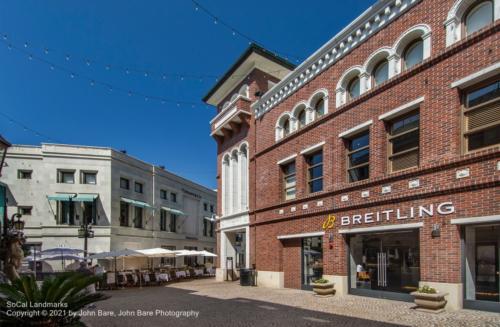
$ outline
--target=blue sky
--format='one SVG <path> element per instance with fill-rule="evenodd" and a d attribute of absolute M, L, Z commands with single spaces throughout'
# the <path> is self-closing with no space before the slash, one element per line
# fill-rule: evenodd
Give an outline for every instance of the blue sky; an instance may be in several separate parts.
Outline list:
<path fill-rule="evenodd" d="M 212 188 L 216 187 L 216 143 L 210 137 L 209 120 L 215 115 L 215 109 L 201 104 L 201 99 L 215 82 L 214 76 L 220 76 L 248 46 L 248 41 L 236 36 L 199 10 L 189 0 L 125 1 L 1 0 L 0 5 L 0 31 L 2 38 L 0 45 L 0 133 L 14 144 L 37 144 L 50 141 L 58 143 L 104 146 L 127 150 L 129 154 L 154 164 L 166 166 L 168 170 Z M 374 2 L 370 0 L 351 0 L 347 6 L 344 1 L 293 1 L 263 0 L 246 1 L 222 0 L 197 0 L 205 7 L 240 31 L 249 35 L 268 48 L 303 58 L 307 57 Z M 129 90 L 142 94 L 161 97 L 175 101 L 163 104 L 153 98 L 122 93 L 118 89 Z M 38 135 L 11 122 L 2 114 L 8 116 L 43 135 Z M 53 69 L 36 58 L 38 57 L 66 70 Z M 177 106 L 178 101 L 194 103 L 194 108 L 189 104 Z M 112 90 L 98 84 L 104 82 L 113 86 Z M 133 70 L 149 71 L 148 77 Z M 203 77 L 199 78 L 179 77 L 183 74 Z M 164 79 L 160 73 L 175 74 Z M 93 87 L 90 80 L 97 81 Z M 8 43 L 15 48 L 9 50 Z"/>

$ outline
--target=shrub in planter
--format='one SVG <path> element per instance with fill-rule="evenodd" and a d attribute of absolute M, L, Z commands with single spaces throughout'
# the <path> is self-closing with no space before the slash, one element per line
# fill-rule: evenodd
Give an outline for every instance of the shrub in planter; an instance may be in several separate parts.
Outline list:
<path fill-rule="evenodd" d="M 334 294 L 335 292 L 334 285 L 335 284 L 323 278 L 322 278 L 313 282 L 313 290 L 317 295 L 326 296 L 330 296 Z"/>
<path fill-rule="evenodd" d="M 15 280 L 10 284 L 4 283 L 0 285 L 0 326 L 81 326 L 80 317 L 77 313 L 86 306 L 95 302 L 104 300 L 110 297 L 100 293 L 89 293 L 86 288 L 100 280 L 100 277 L 92 276 L 88 276 L 80 273 L 68 272 L 45 280 L 40 288 L 32 276 L 23 276 Z"/>
<path fill-rule="evenodd" d="M 442 311 L 446 305 L 447 301 L 446 301 L 445 297 L 449 293 L 441 293 L 434 288 L 427 285 L 420 288 L 415 292 L 411 293 L 415 298 L 415 304 L 417 305 L 417 309 L 422 309 L 431 311 L 438 312 Z"/>

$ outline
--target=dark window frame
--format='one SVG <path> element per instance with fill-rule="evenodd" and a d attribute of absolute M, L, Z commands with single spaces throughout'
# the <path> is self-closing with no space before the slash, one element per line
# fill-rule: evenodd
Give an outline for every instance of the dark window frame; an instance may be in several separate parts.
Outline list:
<path fill-rule="evenodd" d="M 402 70 L 404 71 L 412 69 L 416 66 L 420 64 L 424 61 L 424 41 L 422 37 L 418 37 L 408 43 L 404 49 L 401 59 L 402 61 Z M 412 66 L 408 67 L 406 58 L 408 54 L 418 43 L 422 43 L 422 60 Z"/>
<path fill-rule="evenodd" d="M 80 182 L 81 184 L 92 185 L 97 185 L 97 171 L 92 171 L 82 170 L 80 173 Z M 95 175 L 95 183 L 87 183 L 86 179 L 87 175 Z"/>
<path fill-rule="evenodd" d="M 129 227 L 130 225 L 130 207 L 129 203 L 123 202 L 125 201 L 120 201 L 120 227 Z M 126 216 L 123 216 L 123 212 L 127 213 L 126 214 Z M 125 208 L 127 209 L 124 211 L 121 210 Z"/>
<path fill-rule="evenodd" d="M 33 206 L 18 206 L 18 213 L 24 216 L 31 216 L 32 214 L 32 212 Z"/>
<path fill-rule="evenodd" d="M 462 20 L 460 26 L 461 31 L 462 39 L 467 37 L 478 32 L 487 27 L 487 25 L 479 30 L 476 31 L 470 34 L 467 33 L 467 20 L 468 16 L 472 13 L 472 11 L 479 7 L 481 5 L 487 2 L 490 2 L 492 6 L 492 12 L 493 24 L 495 21 L 495 5 L 494 1 L 490 0 L 481 0 L 483 1 L 478 1 L 471 4 L 469 8 L 467 9 L 462 17 Z"/>
<path fill-rule="evenodd" d="M 33 170 L 19 169 L 18 170 L 18 179 L 29 180 L 33 179 L 32 178 Z M 25 175 L 26 174 L 28 175 Z M 27 176 L 29 177 L 26 177 Z"/>
<path fill-rule="evenodd" d="M 75 184 L 75 170 L 62 169 L 58 169 L 57 172 L 57 183 L 62 184 Z M 64 181 L 65 180 L 64 176 L 67 174 L 71 174 L 73 178 L 73 182 L 69 183 Z"/>
<path fill-rule="evenodd" d="M 370 165 L 370 157 L 368 161 L 368 162 L 357 165 L 350 167 L 350 161 L 351 156 L 364 150 L 368 150 L 368 155 L 370 156 L 370 130 L 368 129 L 359 132 L 354 135 L 347 138 L 345 140 L 347 146 L 346 157 L 347 161 L 346 164 L 347 182 L 353 183 L 364 180 L 369 179 Z M 368 167 L 368 177 L 363 179 L 359 179 L 355 181 L 351 180 L 351 176 L 350 171 L 361 168 L 366 166 Z M 352 141 L 363 136 L 363 135 L 368 134 L 368 145 L 352 150 Z"/>
<path fill-rule="evenodd" d="M 472 135 L 488 130 L 494 127 L 500 128 L 500 120 L 469 130 L 467 125 L 468 123 L 467 114 L 483 109 L 496 104 L 500 102 L 500 97 L 491 99 L 479 104 L 469 107 L 467 98 L 469 94 L 475 92 L 495 83 L 500 83 L 500 74 L 472 86 L 462 91 L 461 119 L 462 121 L 461 126 L 462 154 L 472 153 L 498 147 L 499 143 L 470 150 L 469 149 L 469 145 L 468 138 Z"/>
<path fill-rule="evenodd" d="M 142 207 L 134 206 L 134 227 L 140 229 L 144 229 L 144 210 Z M 140 212 L 141 213 L 140 216 L 136 213 Z"/>
<path fill-rule="evenodd" d="M 307 172 L 306 170 L 307 176 L 306 175 L 307 184 L 307 190 L 309 194 L 311 194 L 321 192 L 324 190 L 324 156 L 323 149 L 322 149 L 306 154 L 305 159 L 307 167 Z M 311 178 L 311 171 L 316 168 L 321 166 L 322 172 L 321 177 Z M 313 192 L 312 187 L 313 183 L 320 180 L 321 180 L 321 189 Z M 314 156 L 319 155 L 320 153 L 322 158 L 320 163 L 312 164 L 310 162 Z"/>
<path fill-rule="evenodd" d="M 168 198 L 168 194 L 167 190 L 161 189 L 160 190 L 160 198 L 164 200 L 167 200 Z"/>
<path fill-rule="evenodd" d="M 136 181 L 134 183 L 134 192 L 142 194 L 144 193 L 144 184 L 140 182 Z"/>
<path fill-rule="evenodd" d="M 124 177 L 120 177 L 120 187 L 121 189 L 130 190 L 130 179 Z M 126 187 L 124 187 L 123 183 L 127 184 L 126 185 Z"/>
<path fill-rule="evenodd" d="M 284 201 L 288 201 L 296 199 L 297 195 L 296 193 L 297 191 L 297 177 L 296 164 L 296 160 L 294 160 L 280 165 L 281 176 L 281 180 L 282 198 Z M 287 187 L 286 182 L 288 178 L 295 176 L 295 182 L 293 186 L 291 186 Z M 291 198 L 287 199 L 287 191 L 291 189 L 295 189 L 295 194 L 293 198 Z M 294 167 L 294 169 L 292 173 L 288 173 L 287 174 L 288 170 L 287 168 L 291 166 L 292 164 Z"/>
<path fill-rule="evenodd" d="M 420 166 L 420 143 L 421 139 L 420 126 L 421 119 L 420 112 L 420 107 L 418 107 L 405 114 L 399 115 L 387 122 L 388 131 L 387 136 L 388 136 L 387 143 L 387 157 L 389 169 L 389 173 L 399 172 L 414 168 Z M 394 154 L 393 149 L 393 140 L 394 140 L 403 136 L 411 133 L 416 131 L 420 132 L 419 133 L 418 138 L 418 145 L 414 147 L 404 150 Z M 393 163 L 392 159 L 415 151 L 419 152 L 417 155 L 418 159 L 417 165 L 409 167 L 403 169 L 393 170 Z M 399 134 L 392 135 L 392 128 L 395 123 L 415 115 L 417 114 L 419 115 L 419 122 L 418 126 L 399 133 Z"/>
<path fill-rule="evenodd" d="M 166 210 L 162 209 L 160 209 L 160 231 L 167 231 L 167 227 L 168 213 Z"/>

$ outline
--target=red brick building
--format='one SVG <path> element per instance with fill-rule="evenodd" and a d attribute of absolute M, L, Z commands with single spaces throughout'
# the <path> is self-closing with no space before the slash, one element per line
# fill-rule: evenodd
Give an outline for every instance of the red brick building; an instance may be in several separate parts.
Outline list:
<path fill-rule="evenodd" d="M 310 288 L 313 281 L 322 276 L 334 282 L 338 295 L 352 294 L 410 300 L 409 293 L 426 284 L 448 293 L 448 308 L 466 307 L 500 311 L 500 33 L 500 0 L 479 1 L 467 0 L 380 0 L 297 67 L 259 47 L 251 46 L 203 100 L 217 107 L 219 113 L 212 121 L 212 134 L 218 144 L 218 279 L 237 278 L 238 268 L 256 267 L 258 285 L 270 287 Z"/>

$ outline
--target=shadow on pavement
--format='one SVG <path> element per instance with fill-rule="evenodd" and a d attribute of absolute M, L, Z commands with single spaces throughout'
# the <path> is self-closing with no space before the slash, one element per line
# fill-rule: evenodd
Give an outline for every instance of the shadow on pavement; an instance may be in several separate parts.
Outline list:
<path fill-rule="evenodd" d="M 96 308 L 87 312 L 96 316 L 85 316 L 82 320 L 90 326 L 118 326 L 122 327 L 131 326 L 137 327 L 142 326 L 152 327 L 157 326 L 277 326 L 370 326 L 378 327 L 401 326 L 399 325 L 331 314 L 289 306 L 243 298 L 220 299 L 196 294 L 196 291 L 187 290 L 169 287 L 148 287 L 140 289 L 130 289 L 118 291 L 105 292 L 113 297 L 108 300 L 98 303 Z M 189 317 L 178 317 L 169 316 L 167 312 L 184 311 L 192 315 Z M 114 311 L 115 317 L 106 317 L 101 315 Z M 130 315 L 126 316 L 117 316 L 127 310 Z M 193 312 L 200 312 L 196 318 Z M 148 311 L 152 315 L 147 315 L 144 311 Z"/>

